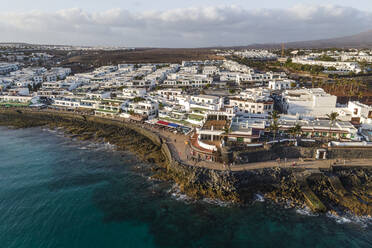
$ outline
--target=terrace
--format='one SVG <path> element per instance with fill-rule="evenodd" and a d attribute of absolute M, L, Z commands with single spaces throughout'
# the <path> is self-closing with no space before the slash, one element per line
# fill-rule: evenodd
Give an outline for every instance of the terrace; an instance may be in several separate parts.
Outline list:
<path fill-rule="evenodd" d="M 207 120 L 204 124 L 202 128 L 202 130 L 224 130 L 226 127 L 228 123 L 227 120 Z"/>

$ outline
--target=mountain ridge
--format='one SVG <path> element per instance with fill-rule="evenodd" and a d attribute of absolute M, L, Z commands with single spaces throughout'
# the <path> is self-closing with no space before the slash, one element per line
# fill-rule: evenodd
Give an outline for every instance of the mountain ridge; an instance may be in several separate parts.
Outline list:
<path fill-rule="evenodd" d="M 292 48 L 296 49 L 303 48 L 372 48 L 372 29 L 367 31 L 361 32 L 354 35 L 351 35 L 339 37 L 322 39 L 313 40 L 297 41 L 288 42 L 268 43 L 256 43 L 247 45 L 233 46 L 214 46 L 206 47 L 184 48 L 182 49 L 226 49 L 230 48 L 235 49 L 280 49 L 284 43 L 286 48 Z M 34 46 L 51 46 L 60 47 L 64 46 L 71 47 L 78 47 L 75 45 L 48 45 L 32 44 L 24 42 L 0 42 L 0 46 L 3 45 L 26 45 L 31 47 Z M 162 47 L 147 47 L 147 49 L 153 49 L 160 48 Z M 80 47 L 101 47 L 99 46 L 77 46 Z M 181 49 L 179 48 L 168 48 L 164 47 L 161 49 Z"/>
<path fill-rule="evenodd" d="M 284 43 L 286 48 L 372 48 L 372 29 L 370 30 L 352 35 L 333 38 L 321 39 L 315 40 L 299 41 L 278 43 L 271 43 L 253 44 L 241 47 L 248 48 L 254 48 L 259 49 L 257 48 L 276 49 L 281 48 L 282 44 Z"/>

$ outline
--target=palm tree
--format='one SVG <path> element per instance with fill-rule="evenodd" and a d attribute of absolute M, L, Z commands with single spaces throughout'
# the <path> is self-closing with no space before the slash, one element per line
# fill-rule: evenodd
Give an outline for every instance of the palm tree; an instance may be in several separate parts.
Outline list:
<path fill-rule="evenodd" d="M 349 91 L 352 92 L 354 91 L 354 88 L 356 81 L 353 79 L 349 81 L 350 88 Z"/>
<path fill-rule="evenodd" d="M 363 91 L 359 91 L 358 94 L 358 99 L 359 101 L 363 99 L 364 95 Z"/>
<path fill-rule="evenodd" d="M 289 131 L 287 131 L 291 138 L 294 138 L 296 134 L 294 128 L 295 127 L 292 127 L 287 130 Z"/>
<path fill-rule="evenodd" d="M 274 137 L 274 141 L 276 139 L 276 135 L 280 128 L 279 122 L 280 114 L 279 115 L 278 111 L 274 111 L 269 114 L 269 118 L 271 121 L 270 126 L 269 128 L 271 132 L 273 132 Z"/>
<path fill-rule="evenodd" d="M 336 79 L 338 80 L 335 80 L 332 84 L 332 92 L 334 92 L 336 88 L 337 85 L 337 88 L 340 87 L 340 80 Z"/>
<path fill-rule="evenodd" d="M 302 132 L 302 126 L 300 124 L 296 123 L 296 125 L 294 127 L 294 131 L 296 139 L 296 147 L 298 143 L 298 137 L 300 136 L 301 138 Z"/>
<path fill-rule="evenodd" d="M 228 134 L 230 133 L 230 129 L 228 125 L 226 125 L 223 130 L 224 130 L 224 135 L 223 140 L 225 144 L 228 140 Z"/>
<path fill-rule="evenodd" d="M 224 134 L 228 135 L 230 133 L 230 129 L 228 125 L 227 125 L 222 129 L 224 130 Z"/>
<path fill-rule="evenodd" d="M 354 90 L 350 90 L 349 97 L 349 101 L 354 99 L 352 98 L 356 96 L 356 92 Z"/>
<path fill-rule="evenodd" d="M 354 87 L 354 91 L 357 92 L 359 91 L 360 85 L 360 81 L 359 80 L 355 80 Z"/>
<path fill-rule="evenodd" d="M 293 128 L 294 128 L 295 133 L 296 137 L 297 137 L 302 134 L 302 126 L 301 125 L 297 123 Z"/>
<path fill-rule="evenodd" d="M 343 90 L 345 91 L 348 84 L 346 80 L 344 79 L 342 79 Z"/>
<path fill-rule="evenodd" d="M 339 113 L 335 112 L 330 112 L 332 113 L 325 115 L 329 118 L 330 122 L 331 126 L 330 124 L 329 134 L 332 138 L 331 134 L 331 130 L 334 126 L 335 124 L 339 119 L 338 120 Z"/>
<path fill-rule="evenodd" d="M 291 137 L 296 139 L 296 143 L 297 145 L 297 140 L 298 136 L 302 134 L 302 127 L 301 125 L 297 123 L 297 124 L 289 129 L 288 132 L 289 133 Z"/>

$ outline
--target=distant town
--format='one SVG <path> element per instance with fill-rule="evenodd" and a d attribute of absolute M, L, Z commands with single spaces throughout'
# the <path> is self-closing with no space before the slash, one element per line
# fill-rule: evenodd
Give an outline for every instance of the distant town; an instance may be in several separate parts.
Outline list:
<path fill-rule="evenodd" d="M 178 63 L 125 63 L 103 66 L 84 72 L 75 72 L 70 68 L 60 64 L 61 58 L 48 52 L 58 48 L 37 47 L 38 52 L 25 50 L 26 46 L 3 45 L 3 50 L 0 50 L 0 104 L 3 109 L 13 107 L 72 111 L 84 115 L 88 114 L 111 119 L 128 120 L 166 129 L 183 135 L 191 153 L 185 158 L 215 162 L 249 162 L 242 154 L 234 155 L 234 158 L 224 158 L 225 147 L 243 150 L 250 147 L 261 147 L 280 142 L 293 144 L 297 146 L 299 142 L 326 146 L 359 147 L 372 147 L 372 108 L 368 103 L 368 84 L 359 77 L 369 76 L 372 51 L 351 49 L 345 50 L 336 49 L 324 50 L 288 50 L 283 48 L 272 51 L 264 50 L 246 50 L 216 49 L 212 51 L 222 59 L 186 61 Z M 323 149 L 319 149 L 316 156 L 320 159 L 328 157 Z M 331 91 L 338 92 L 342 87 L 346 95 L 338 96 Z M 57 49 L 68 50 L 66 46 Z"/>

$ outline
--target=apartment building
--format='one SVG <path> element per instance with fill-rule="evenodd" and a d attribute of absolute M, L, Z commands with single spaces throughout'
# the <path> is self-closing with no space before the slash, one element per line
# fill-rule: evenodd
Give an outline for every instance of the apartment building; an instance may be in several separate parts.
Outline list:
<path fill-rule="evenodd" d="M 294 80 L 286 79 L 284 80 L 273 80 L 269 81 L 269 83 L 268 88 L 272 90 L 284 90 L 291 89 L 292 87 L 292 85 L 296 85 L 296 82 Z"/>
<path fill-rule="evenodd" d="M 337 71 L 346 72 L 353 72 L 357 73 L 361 72 L 360 65 L 356 62 L 352 62 L 326 61 L 314 60 L 308 57 L 296 57 L 292 59 L 293 64 L 294 63 L 308 65 L 317 65 L 322 66 L 326 68 L 334 67 Z"/>
<path fill-rule="evenodd" d="M 274 109 L 274 100 L 271 98 L 270 93 L 267 89 L 257 88 L 259 89 L 249 89 L 242 92 L 238 95 L 230 97 L 229 100 L 229 105 L 235 109 L 235 113 L 239 115 L 247 115 L 251 114 L 266 115 L 270 114 Z"/>
<path fill-rule="evenodd" d="M 161 90 L 158 90 L 157 93 L 160 96 L 169 100 L 176 100 L 178 96 L 179 97 L 182 96 L 182 89 L 165 89 Z"/>
<path fill-rule="evenodd" d="M 127 118 L 131 115 L 134 114 L 140 115 L 147 118 L 147 119 L 151 119 L 155 118 L 158 114 L 159 106 L 158 102 L 153 101 L 143 99 L 145 100 L 127 102 L 123 104 L 122 109 L 123 113 L 120 116 Z"/>
<path fill-rule="evenodd" d="M 15 71 L 19 69 L 19 64 L 15 63 L 0 63 L 0 74 L 6 74 L 10 72 Z"/>
<path fill-rule="evenodd" d="M 282 93 L 282 98 L 281 102 L 282 110 L 286 113 L 293 115 L 312 116 L 324 116 L 330 112 L 337 111 L 336 106 L 337 97 L 326 93 L 322 88 L 316 88 L 308 89 L 302 88 L 304 89 L 287 90 Z"/>

